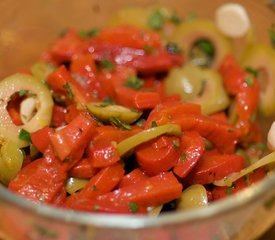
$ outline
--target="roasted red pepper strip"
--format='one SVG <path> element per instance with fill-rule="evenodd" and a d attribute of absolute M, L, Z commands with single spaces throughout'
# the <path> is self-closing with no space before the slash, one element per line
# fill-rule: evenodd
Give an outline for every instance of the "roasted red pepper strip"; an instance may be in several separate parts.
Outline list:
<path fill-rule="evenodd" d="M 10 181 L 9 186 L 9 190 L 36 202 L 51 203 L 55 201 L 60 192 L 64 186 L 65 181 L 67 177 L 67 167 L 61 163 L 59 159 L 55 157 L 51 154 L 46 153 L 44 158 L 41 158 L 33 161 L 21 169 L 14 180 Z"/>
<path fill-rule="evenodd" d="M 260 87 L 259 83 L 255 77 L 249 74 L 239 66 L 236 60 L 232 55 L 228 55 L 224 60 L 219 70 L 223 77 L 225 86 L 227 91 L 234 96 L 236 101 L 235 105 L 237 117 L 237 121 L 235 125 L 241 132 L 244 137 L 251 129 L 250 129 L 255 117 L 254 115 L 256 114 L 259 101 L 260 91 Z"/>
<path fill-rule="evenodd" d="M 245 160 L 242 156 L 234 154 L 222 154 L 213 149 L 212 151 L 206 151 L 186 179 L 189 184 L 207 184 L 211 183 L 216 180 L 222 179 L 232 173 L 241 171 L 245 166 Z"/>
<path fill-rule="evenodd" d="M 201 157 L 205 150 L 205 142 L 203 138 L 197 132 L 193 131 L 187 131 L 182 133 L 181 140 L 181 155 L 176 165 L 173 169 L 173 172 L 178 176 L 182 178 L 187 176 L 192 169 L 194 168 Z"/>
<path fill-rule="evenodd" d="M 114 191 L 97 197 L 98 201 L 102 201 L 106 199 L 114 199 L 111 201 L 121 203 L 125 202 L 129 204 L 134 203 L 140 206 L 157 206 L 171 201 L 180 197 L 182 190 L 182 184 L 180 184 L 174 175 L 170 172 L 164 172 L 150 178 L 138 182 L 134 185 L 130 185 L 126 186 Z"/>
<path fill-rule="evenodd" d="M 92 133 L 94 132 L 97 125 L 95 120 L 91 117 L 90 117 L 88 113 L 84 112 L 80 112 L 70 123 L 63 128 L 57 131 L 52 135 L 50 137 L 50 141 L 53 147 L 55 152 L 59 158 L 63 161 L 71 154 L 81 148 L 83 149 L 87 145 L 91 138 Z"/>
<path fill-rule="evenodd" d="M 124 170 L 122 165 L 118 163 L 115 164 L 101 169 L 96 175 L 91 178 L 85 188 L 83 189 L 78 193 L 76 193 L 72 195 L 68 198 L 66 202 L 66 206 L 71 208 L 75 208 L 79 209 L 79 208 L 82 203 L 82 199 L 92 199 L 101 194 L 107 193 L 113 190 L 116 185 L 120 182 L 124 174 Z"/>
<path fill-rule="evenodd" d="M 145 173 L 138 168 L 136 168 L 129 173 L 125 175 L 124 176 L 118 186 L 118 188 L 121 188 L 130 185 L 135 184 L 140 181 L 144 180 L 148 178 Z"/>
<path fill-rule="evenodd" d="M 215 145 L 221 152 L 226 153 L 233 153 L 235 149 L 235 146 L 239 138 L 239 131 L 235 128 L 228 124 L 224 124 L 210 117 L 201 115 L 189 115 L 188 114 L 180 116 L 182 118 L 174 119 L 170 123 L 175 123 L 180 125 L 183 131 L 189 130 L 196 131 L 203 137 L 207 139 Z"/>
<path fill-rule="evenodd" d="M 92 167 L 91 161 L 89 159 L 85 158 L 83 158 L 75 165 L 71 168 L 69 173 L 72 177 L 88 179 L 94 176 L 99 170 L 100 169 Z"/>
<path fill-rule="evenodd" d="M 263 179 L 266 175 L 266 170 L 263 168 L 259 168 L 247 176 L 237 180 L 231 187 L 221 187 L 215 186 L 213 190 L 212 189 L 212 194 L 213 200 L 218 200 L 226 197 L 232 194 L 234 194 L 245 188 L 254 184 L 258 182 Z"/>
<path fill-rule="evenodd" d="M 50 143 L 50 137 L 54 132 L 54 130 L 48 126 L 46 126 L 30 134 L 31 140 L 34 145 L 40 152 L 44 153 L 45 151 L 48 147 Z"/>
<path fill-rule="evenodd" d="M 50 126 L 53 127 L 59 127 L 63 126 L 67 124 L 65 116 L 66 116 L 67 110 L 65 107 L 59 106 L 55 104 L 53 107 L 52 119 L 51 122 Z"/>
<path fill-rule="evenodd" d="M 180 149 L 180 142 L 178 138 L 169 136 L 163 136 L 145 143 L 137 147 L 136 152 L 136 158 L 138 163 L 140 167 L 147 175 L 152 176 L 156 175 L 169 170 L 173 168 L 176 164 L 179 158 L 180 154 L 179 147 Z"/>

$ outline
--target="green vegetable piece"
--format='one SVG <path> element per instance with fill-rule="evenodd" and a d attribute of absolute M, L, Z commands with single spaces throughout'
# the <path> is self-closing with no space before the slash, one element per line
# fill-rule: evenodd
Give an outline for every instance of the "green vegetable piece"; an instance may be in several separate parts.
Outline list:
<path fill-rule="evenodd" d="M 204 186 L 199 184 L 195 184 L 190 186 L 184 190 L 179 200 L 178 201 L 177 209 L 180 210 L 184 210 L 197 208 L 204 207 L 208 205 L 208 201 L 207 192 Z"/>
<path fill-rule="evenodd" d="M 164 125 L 152 128 L 145 130 L 118 143 L 117 148 L 119 155 L 122 156 L 132 149 L 139 145 L 140 144 L 146 142 L 164 134 L 169 134 L 179 136 L 181 133 L 181 129 L 179 125 L 175 124 L 166 124 Z"/>
<path fill-rule="evenodd" d="M 180 68 L 175 68 L 171 70 L 167 77 L 164 81 L 165 91 L 167 95 L 176 94 L 180 94 L 182 100 L 189 102 L 197 103 L 201 105 L 202 112 L 207 115 L 213 113 L 226 109 L 230 105 L 230 100 L 223 86 L 222 78 L 220 76 L 215 70 L 209 69 L 203 69 L 199 67 L 195 66 L 191 64 L 187 64 Z"/>
<path fill-rule="evenodd" d="M 22 150 L 15 144 L 12 142 L 8 141 L 3 143 L 0 150 L 0 180 L 4 185 L 8 185 L 9 182 L 16 177 L 16 175 L 21 168 L 23 163 L 24 158 L 24 154 Z"/>
<path fill-rule="evenodd" d="M 111 117 L 109 120 L 111 124 L 112 124 L 121 129 L 126 130 L 130 130 L 132 129 L 131 126 L 120 121 L 121 120 L 115 117 Z"/>
<path fill-rule="evenodd" d="M 89 181 L 86 179 L 77 178 L 73 177 L 69 177 L 67 181 L 65 187 L 67 193 L 72 194 L 82 189 L 86 186 Z"/>
<path fill-rule="evenodd" d="M 139 211 L 139 207 L 137 203 L 133 202 L 130 202 L 129 204 L 129 208 L 131 212 L 135 213 Z"/>
<path fill-rule="evenodd" d="M 104 59 L 100 62 L 100 66 L 102 69 L 113 70 L 115 68 L 115 64 L 114 64 L 110 61 L 108 59 Z"/>
<path fill-rule="evenodd" d="M 164 24 L 165 20 L 164 16 L 162 15 L 160 11 L 156 10 L 158 11 L 153 12 L 151 16 L 149 17 L 148 22 L 149 27 L 154 30 L 161 30 Z"/>
<path fill-rule="evenodd" d="M 71 88 L 69 83 L 67 83 L 63 85 L 63 88 L 66 90 L 68 98 L 71 100 L 73 100 L 74 96 L 74 95 Z"/>
<path fill-rule="evenodd" d="M 125 86 L 133 89 L 138 90 L 142 88 L 144 84 L 144 81 L 136 76 L 131 76 L 127 78 L 125 82 Z"/>
<path fill-rule="evenodd" d="M 90 113 L 91 113 L 100 120 L 104 122 L 109 122 L 110 118 L 115 118 L 126 124 L 130 124 L 138 120 L 142 113 L 141 111 L 133 110 L 120 105 L 115 105 L 103 103 L 88 103 L 86 106 Z"/>
<path fill-rule="evenodd" d="M 31 143 L 31 140 L 30 133 L 24 129 L 21 129 L 19 133 L 19 138 L 24 141 L 26 141 L 30 143 Z"/>
<path fill-rule="evenodd" d="M 275 113 L 275 93 L 274 95 L 275 89 L 275 50 L 271 47 L 267 45 L 261 44 L 254 44 L 247 48 L 247 49 L 242 56 L 240 62 L 243 67 L 247 69 L 247 68 L 254 69 L 257 73 L 257 80 L 259 81 L 261 88 L 259 107 L 260 113 L 264 116 L 270 116 Z"/>
<path fill-rule="evenodd" d="M 48 76 L 49 75 L 55 70 L 54 66 L 48 63 L 44 62 L 38 62 L 34 64 L 33 64 L 30 69 L 33 76 L 37 79 L 43 83 L 45 83 L 46 80 Z"/>
<path fill-rule="evenodd" d="M 213 54 L 214 51 L 214 56 L 211 62 L 211 67 L 217 68 L 226 55 L 232 52 L 232 45 L 231 41 L 222 34 L 214 23 L 210 20 L 196 18 L 191 21 L 186 21 L 181 23 L 176 29 L 174 33 L 171 37 L 171 41 L 175 42 L 182 48 L 184 52 L 187 57 L 187 61 L 196 64 L 201 65 L 199 60 L 193 59 L 196 54 L 192 53 L 194 47 L 200 45 L 200 48 L 204 49 L 205 52 L 207 48 L 207 54 Z"/>
<path fill-rule="evenodd" d="M 213 184 L 217 186 L 231 186 L 233 182 L 234 182 L 240 178 L 252 172 L 261 167 L 269 165 L 275 162 L 275 152 L 272 152 L 249 166 L 248 167 L 243 169 L 239 172 L 238 173 L 234 173 L 230 175 L 225 178 L 214 182 Z"/>
<path fill-rule="evenodd" d="M 100 31 L 98 28 L 94 28 L 88 31 L 84 31 L 82 29 L 79 33 L 79 36 L 82 38 L 86 38 L 93 37 L 97 36 Z"/>

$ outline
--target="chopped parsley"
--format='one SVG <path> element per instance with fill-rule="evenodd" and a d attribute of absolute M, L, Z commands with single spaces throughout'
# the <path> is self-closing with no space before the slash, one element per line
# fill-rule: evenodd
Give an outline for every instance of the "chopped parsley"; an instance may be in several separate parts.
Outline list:
<path fill-rule="evenodd" d="M 111 124 L 121 129 L 126 130 L 131 130 L 132 128 L 131 126 L 127 124 L 122 122 L 119 118 L 113 117 L 112 116 L 109 120 Z"/>
<path fill-rule="evenodd" d="M 146 53 L 150 54 L 154 53 L 155 49 L 156 50 L 153 46 L 149 45 L 144 45 L 143 49 Z"/>
<path fill-rule="evenodd" d="M 253 123 L 255 122 L 256 117 L 256 113 L 252 113 L 254 114 L 251 114 L 250 118 L 250 122 Z"/>
<path fill-rule="evenodd" d="M 196 47 L 206 54 L 207 56 L 212 58 L 213 56 L 214 58 L 215 50 L 214 46 L 209 40 L 205 39 L 201 39 L 199 40 L 195 43 L 195 47 Z"/>
<path fill-rule="evenodd" d="M 63 87 L 66 91 L 69 99 L 72 100 L 73 100 L 74 96 L 74 95 L 69 84 L 70 83 L 67 83 L 63 85 Z"/>
<path fill-rule="evenodd" d="M 25 96 L 28 92 L 28 90 L 20 90 L 18 93 L 19 97 Z"/>
<path fill-rule="evenodd" d="M 178 25 L 180 24 L 182 20 L 179 15 L 175 12 L 171 15 L 170 20 L 173 24 Z"/>
<path fill-rule="evenodd" d="M 137 90 L 143 87 L 144 83 L 144 81 L 136 76 L 132 76 L 130 77 L 129 77 L 126 79 L 125 86 L 132 88 L 136 90 Z"/>
<path fill-rule="evenodd" d="M 173 54 L 179 54 L 183 51 L 182 50 L 176 43 L 172 42 L 168 42 L 166 45 L 166 49 L 168 53 Z"/>
<path fill-rule="evenodd" d="M 153 128 L 158 126 L 156 122 L 157 121 L 152 121 L 151 124 L 152 129 Z"/>
<path fill-rule="evenodd" d="M 245 82 L 249 88 L 250 87 L 253 85 L 254 81 L 255 80 L 251 77 L 247 77 L 245 78 Z"/>
<path fill-rule="evenodd" d="M 79 36 L 82 38 L 86 38 L 93 37 L 97 36 L 100 30 L 98 28 L 94 28 L 88 31 L 82 31 L 84 30 L 79 31 Z"/>
<path fill-rule="evenodd" d="M 137 203 L 133 202 L 130 202 L 129 204 L 129 208 L 131 212 L 135 213 L 139 211 L 139 207 Z"/>
<path fill-rule="evenodd" d="M 275 48 L 275 24 L 272 24 L 269 30 L 268 31 L 269 36 L 271 43 L 272 47 Z"/>
<path fill-rule="evenodd" d="M 115 68 L 115 64 L 113 63 L 107 59 L 103 59 L 100 63 L 100 67 L 103 69 L 112 70 Z"/>
<path fill-rule="evenodd" d="M 182 162 L 186 161 L 187 157 L 185 153 L 184 152 L 181 156 L 180 161 L 181 159 L 181 163 Z"/>
<path fill-rule="evenodd" d="M 173 148 L 176 150 L 178 150 L 180 146 L 179 140 L 178 139 L 174 139 L 176 140 L 173 140 L 172 144 L 173 142 Z"/>
<path fill-rule="evenodd" d="M 226 192 L 227 197 L 228 196 L 232 195 L 233 186 L 229 186 L 231 187 L 227 187 Z"/>
<path fill-rule="evenodd" d="M 251 67 L 246 67 L 245 70 L 247 72 L 256 78 L 258 77 L 258 71 L 255 69 Z"/>
<path fill-rule="evenodd" d="M 19 139 L 23 140 L 24 141 L 31 142 L 31 140 L 30 133 L 24 129 L 22 128 L 19 133 Z"/>
<path fill-rule="evenodd" d="M 158 11 L 153 12 L 149 17 L 148 22 L 149 27 L 154 30 L 161 30 L 164 24 L 165 20 L 164 16 L 162 15 L 160 11 L 156 10 Z"/>

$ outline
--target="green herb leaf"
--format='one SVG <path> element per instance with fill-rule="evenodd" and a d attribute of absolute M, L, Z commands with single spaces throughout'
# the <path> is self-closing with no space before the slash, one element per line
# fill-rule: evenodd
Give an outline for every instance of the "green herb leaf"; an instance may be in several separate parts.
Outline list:
<path fill-rule="evenodd" d="M 82 38 L 86 38 L 93 37 L 97 36 L 100 30 L 98 28 L 94 28 L 88 31 L 84 31 L 82 29 L 79 33 L 79 36 Z"/>
<path fill-rule="evenodd" d="M 255 69 L 251 67 L 246 67 L 245 70 L 247 72 L 256 78 L 258 77 L 258 71 Z"/>
<path fill-rule="evenodd" d="M 185 153 L 184 152 L 181 156 L 180 161 L 181 159 L 181 163 L 182 162 L 186 161 L 187 157 Z"/>
<path fill-rule="evenodd" d="M 168 42 L 166 45 L 166 49 L 168 53 L 173 54 L 179 54 L 183 51 L 182 50 L 176 43 L 172 42 Z"/>
<path fill-rule="evenodd" d="M 103 103 L 105 103 L 109 105 L 114 103 L 114 100 L 112 98 L 108 97 L 107 97 L 103 99 Z"/>
<path fill-rule="evenodd" d="M 207 56 L 212 57 L 213 57 L 215 53 L 215 49 L 213 44 L 209 41 L 205 39 L 201 39 L 199 40 L 195 43 L 195 47 L 199 48 L 202 52 L 204 52 Z"/>
<path fill-rule="evenodd" d="M 144 83 L 144 81 L 136 76 L 132 76 L 130 77 L 129 77 L 126 79 L 125 86 L 132 88 L 136 90 L 137 90 L 143 87 Z"/>
<path fill-rule="evenodd" d="M 63 87 L 66 91 L 69 99 L 72 100 L 73 100 L 74 96 L 74 95 L 69 84 L 70 83 L 67 83 L 63 85 Z"/>
<path fill-rule="evenodd" d="M 115 68 L 115 64 L 114 64 L 110 61 L 108 59 L 104 59 L 100 62 L 100 66 L 102 69 L 113 70 Z"/>
<path fill-rule="evenodd" d="M 131 126 L 127 124 L 122 122 L 119 118 L 113 117 L 112 116 L 109 120 L 111 124 L 112 124 L 117 127 L 118 127 L 124 130 L 131 130 L 132 128 Z"/>
<path fill-rule="evenodd" d="M 233 186 L 229 186 L 231 187 L 227 187 L 226 192 L 227 197 L 228 196 L 232 195 Z"/>
<path fill-rule="evenodd" d="M 31 139 L 30 134 L 29 132 L 22 128 L 19 133 L 19 139 L 24 140 L 22 141 L 26 141 L 30 143 L 31 143 Z"/>
<path fill-rule="evenodd" d="M 255 80 L 251 77 L 249 76 L 245 78 L 245 82 L 249 88 L 250 87 L 253 85 L 254 81 Z"/>
<path fill-rule="evenodd" d="M 152 129 L 153 127 L 157 127 L 158 126 L 156 122 L 157 121 L 152 121 L 151 124 Z"/>
<path fill-rule="evenodd" d="M 250 122 L 253 123 L 255 122 L 256 117 L 256 113 L 253 113 L 250 117 Z"/>
<path fill-rule="evenodd" d="M 170 20 L 173 24 L 178 25 L 182 22 L 182 20 L 179 15 L 178 15 L 175 11 L 172 16 L 171 14 Z"/>
<path fill-rule="evenodd" d="M 130 202 L 129 204 L 129 208 L 131 212 L 135 213 L 139 211 L 139 207 L 137 203 L 133 202 Z"/>
<path fill-rule="evenodd" d="M 172 144 L 173 142 L 173 148 L 176 150 L 178 150 L 180 146 L 180 143 L 178 139 L 174 139 L 176 140 L 173 140 Z"/>
<path fill-rule="evenodd" d="M 25 96 L 28 92 L 28 90 L 20 90 L 18 93 L 19 97 Z"/>
<path fill-rule="evenodd" d="M 152 46 L 150 45 L 144 45 L 144 47 L 143 48 L 146 53 L 150 54 L 154 53 L 156 49 Z"/>
<path fill-rule="evenodd" d="M 161 30 L 164 24 L 165 19 L 163 15 L 162 15 L 160 11 L 156 11 L 149 17 L 148 21 L 149 27 L 154 30 Z"/>
<path fill-rule="evenodd" d="M 275 48 L 275 24 L 272 24 L 269 30 L 268 31 L 269 36 L 271 43 L 272 47 Z"/>

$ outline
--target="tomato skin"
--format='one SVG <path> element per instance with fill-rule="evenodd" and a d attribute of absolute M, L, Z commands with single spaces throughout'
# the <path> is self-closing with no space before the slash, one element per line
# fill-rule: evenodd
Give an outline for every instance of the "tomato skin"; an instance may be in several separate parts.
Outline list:
<path fill-rule="evenodd" d="M 180 149 L 181 155 L 178 161 L 178 162 L 173 169 L 173 172 L 178 176 L 182 178 L 187 176 L 190 172 L 196 165 L 199 160 L 203 154 L 205 150 L 205 144 L 204 140 L 197 132 L 193 131 L 187 131 L 182 133 L 181 140 L 181 151 Z"/>
<path fill-rule="evenodd" d="M 219 180 L 227 176 L 232 173 L 241 171 L 245 166 L 245 160 L 242 156 L 234 154 L 222 154 L 214 150 L 206 151 L 197 163 L 194 168 L 187 177 L 186 181 L 191 184 L 208 184 L 214 182 L 215 180 Z"/>
<path fill-rule="evenodd" d="M 83 158 L 78 162 L 71 168 L 69 173 L 72 177 L 88 179 L 94 176 L 99 170 L 98 168 L 94 168 L 92 165 L 90 160 L 86 158 Z"/>
<path fill-rule="evenodd" d="M 80 112 L 67 126 L 57 131 L 50 136 L 50 141 L 53 147 L 55 152 L 59 158 L 63 161 L 71 154 L 81 148 L 82 150 L 87 145 L 90 140 L 93 133 L 97 125 L 96 121 L 90 117 L 88 113 L 84 112 Z"/>
<path fill-rule="evenodd" d="M 20 170 L 15 179 L 10 182 L 8 186 L 9 190 L 36 202 L 51 203 L 54 201 L 62 189 L 65 183 L 67 176 L 67 167 L 61 164 L 61 162 L 55 157 L 50 156 L 46 154 L 48 156 L 33 161 Z"/>
<path fill-rule="evenodd" d="M 40 152 L 44 153 L 48 147 L 50 143 L 50 136 L 54 134 L 54 130 L 48 126 L 46 126 L 30 134 L 31 140 L 34 145 Z"/>
<path fill-rule="evenodd" d="M 230 190 L 231 194 L 234 194 L 262 180 L 266 175 L 266 171 L 264 168 L 260 168 L 249 174 L 248 182 L 245 177 L 243 177 L 234 182 L 233 185 Z M 228 187 L 221 187 L 215 186 L 212 192 L 213 201 L 222 199 L 228 196 Z"/>
<path fill-rule="evenodd" d="M 180 155 L 179 149 L 179 139 L 175 137 L 167 136 L 162 136 L 147 143 L 145 143 L 137 147 L 136 152 L 136 158 L 138 163 L 140 167 L 147 175 L 152 176 L 156 175 L 162 172 L 168 171 L 169 170 L 176 165 Z"/>

